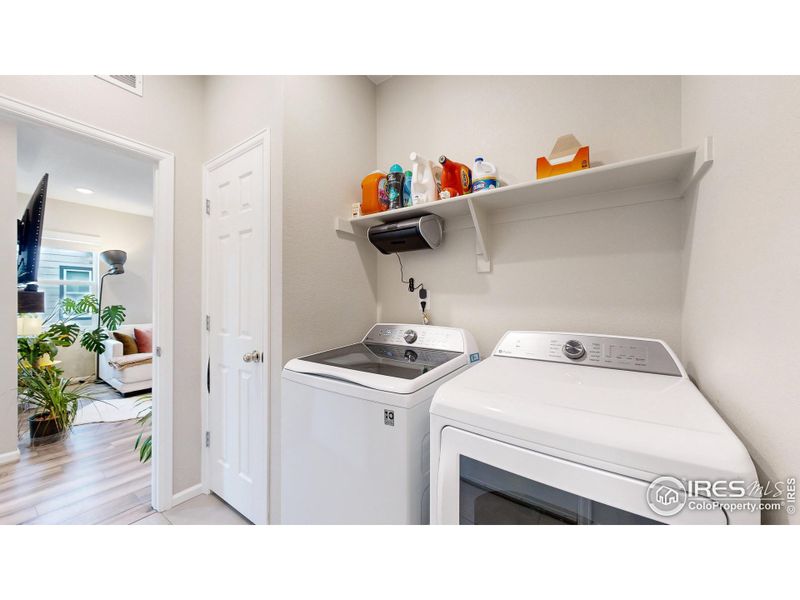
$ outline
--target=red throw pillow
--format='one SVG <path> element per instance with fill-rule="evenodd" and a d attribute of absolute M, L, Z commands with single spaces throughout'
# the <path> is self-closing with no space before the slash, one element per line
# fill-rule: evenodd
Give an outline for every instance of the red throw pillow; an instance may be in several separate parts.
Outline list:
<path fill-rule="evenodd" d="M 134 328 L 134 335 L 138 349 L 140 353 L 152 352 L 152 330 L 146 329 Z"/>

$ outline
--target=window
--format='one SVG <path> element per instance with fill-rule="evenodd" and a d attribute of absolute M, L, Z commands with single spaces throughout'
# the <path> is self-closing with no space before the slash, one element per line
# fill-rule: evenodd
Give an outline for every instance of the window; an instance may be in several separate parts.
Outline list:
<path fill-rule="evenodd" d="M 73 250 L 43 246 L 41 250 L 38 277 L 41 290 L 45 292 L 45 314 L 50 314 L 61 300 L 65 298 L 79 299 L 89 293 L 96 293 L 96 256 L 94 252 L 88 251 Z M 78 320 L 78 324 L 93 325 L 93 316 Z"/>

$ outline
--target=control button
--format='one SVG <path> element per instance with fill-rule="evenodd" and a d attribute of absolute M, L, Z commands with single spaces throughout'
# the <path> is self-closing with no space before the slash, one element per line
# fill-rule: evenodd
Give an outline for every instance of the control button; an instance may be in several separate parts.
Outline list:
<path fill-rule="evenodd" d="M 414 330 L 410 329 L 405 331 L 403 337 L 406 342 L 410 344 L 415 342 L 417 339 L 417 334 Z"/>
<path fill-rule="evenodd" d="M 412 363 L 417 361 L 418 357 L 417 353 L 413 350 L 409 349 L 407 349 L 404 354 L 404 357 L 407 361 Z"/>
<path fill-rule="evenodd" d="M 585 354 L 585 349 L 582 343 L 576 340 L 569 340 L 563 345 L 562 350 L 563 354 L 568 358 L 572 360 L 576 360 L 582 358 Z"/>

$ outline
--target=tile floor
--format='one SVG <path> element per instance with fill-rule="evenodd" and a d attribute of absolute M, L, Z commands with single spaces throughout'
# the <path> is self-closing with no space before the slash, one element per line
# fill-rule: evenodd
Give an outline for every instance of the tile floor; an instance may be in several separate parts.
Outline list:
<path fill-rule="evenodd" d="M 131 524 L 134 525 L 244 525 L 251 523 L 213 494 L 201 494 L 162 513 L 153 513 Z"/>

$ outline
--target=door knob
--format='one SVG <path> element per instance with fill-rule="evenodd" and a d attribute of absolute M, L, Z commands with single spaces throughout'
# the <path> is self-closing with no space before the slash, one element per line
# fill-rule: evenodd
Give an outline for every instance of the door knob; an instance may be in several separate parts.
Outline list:
<path fill-rule="evenodd" d="M 254 351 L 244 354 L 242 358 L 245 363 L 256 362 L 261 362 L 261 355 L 258 351 Z"/>

